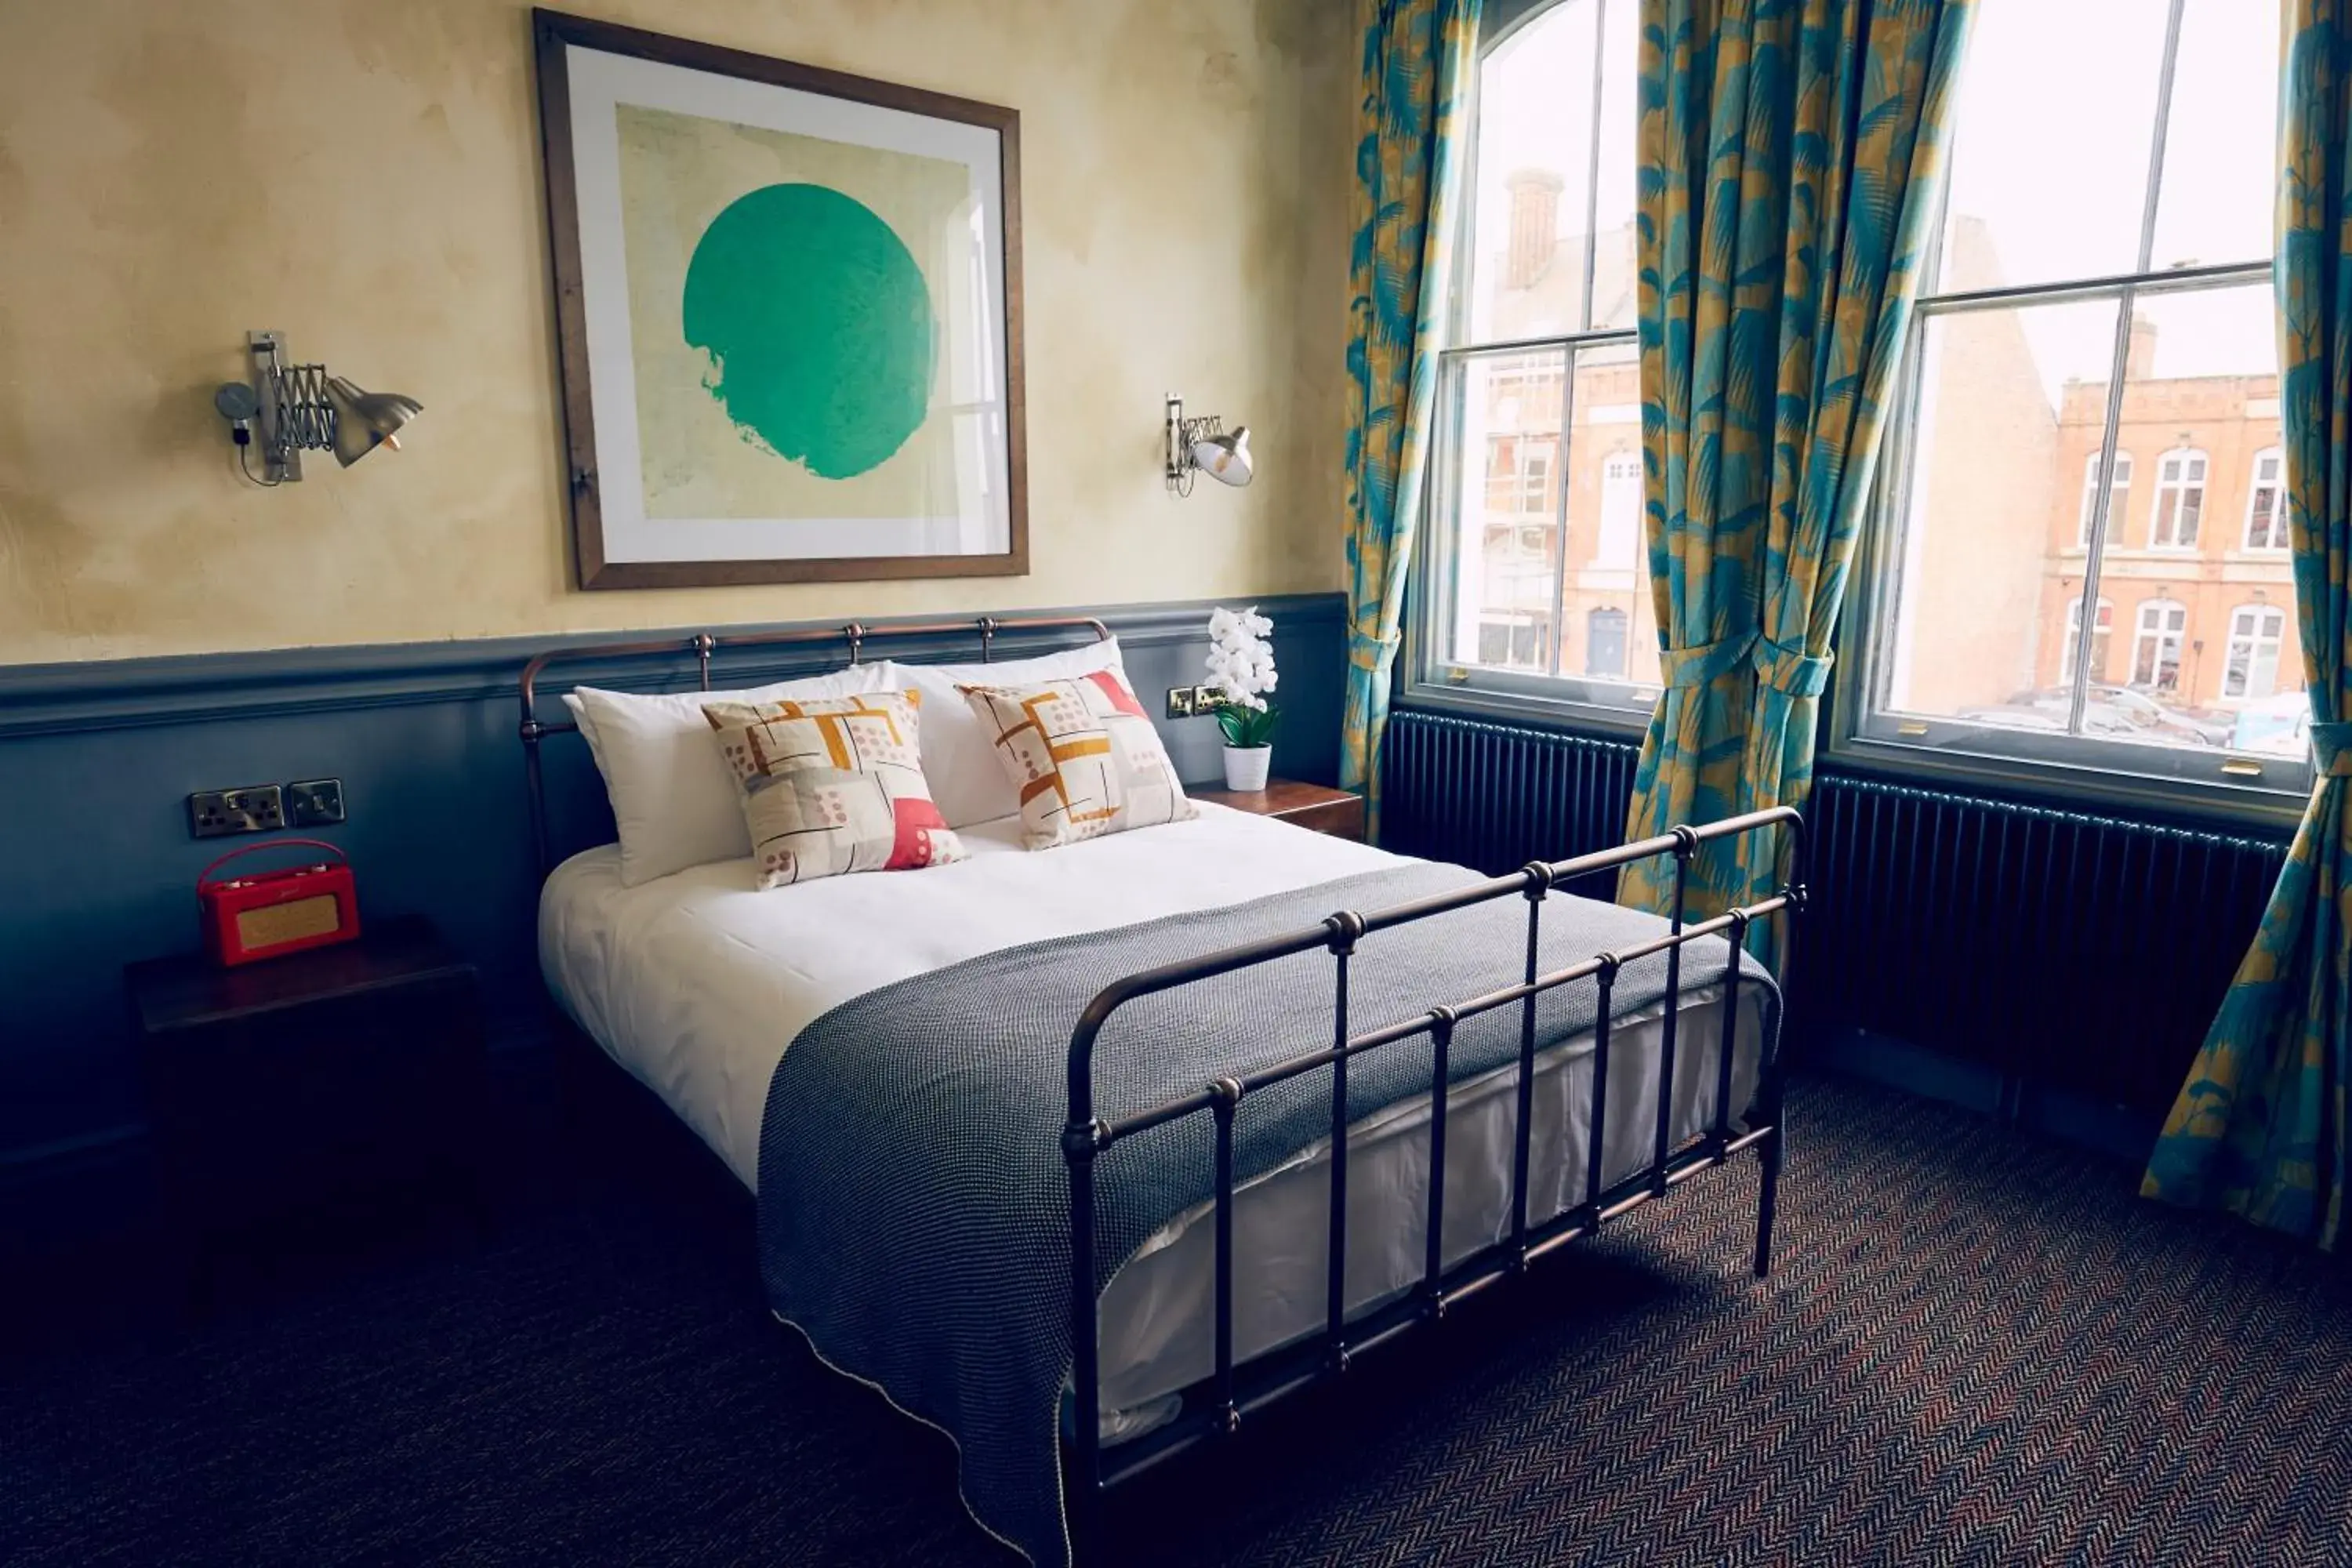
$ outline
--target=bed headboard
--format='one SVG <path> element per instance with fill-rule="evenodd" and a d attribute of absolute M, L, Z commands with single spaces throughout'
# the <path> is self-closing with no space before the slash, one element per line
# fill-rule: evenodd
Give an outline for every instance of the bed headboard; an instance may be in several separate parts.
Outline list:
<path fill-rule="evenodd" d="M 814 627 L 730 634 L 699 633 L 655 640 L 566 647 L 538 654 L 527 663 L 520 677 L 519 736 L 524 750 L 533 847 L 542 877 L 551 868 L 548 815 L 541 748 L 547 737 L 579 732 L 575 722 L 542 721 L 538 715 L 538 689 L 543 673 L 555 663 L 695 659 L 700 690 L 711 689 L 712 656 L 722 649 L 842 644 L 848 666 L 861 663 L 867 643 L 951 637 L 976 638 L 981 660 L 990 660 L 999 634 L 1089 631 L 1097 641 L 1110 638 L 1109 627 L 1097 618 L 1066 616 L 1005 617 L 982 616 L 966 620 L 892 623 L 875 626 L 855 622 L 837 627 Z"/>

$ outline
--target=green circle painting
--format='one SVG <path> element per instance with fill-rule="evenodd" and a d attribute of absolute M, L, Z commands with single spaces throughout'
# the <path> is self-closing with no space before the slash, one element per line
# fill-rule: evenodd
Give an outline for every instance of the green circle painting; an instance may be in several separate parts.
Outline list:
<path fill-rule="evenodd" d="M 685 339 L 713 361 L 706 385 L 745 437 L 827 479 L 845 479 L 872 469 L 896 452 L 926 418 L 934 357 L 933 320 L 928 288 L 913 257 L 888 225 L 864 205 L 835 190 L 803 183 L 770 185 L 740 197 L 716 216 L 695 247 L 683 289 Z"/>

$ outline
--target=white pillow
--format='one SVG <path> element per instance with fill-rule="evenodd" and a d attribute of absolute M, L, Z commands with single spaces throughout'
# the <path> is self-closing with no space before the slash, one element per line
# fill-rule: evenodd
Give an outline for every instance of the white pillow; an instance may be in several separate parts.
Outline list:
<path fill-rule="evenodd" d="M 736 784 L 701 710 L 711 702 L 752 702 L 841 697 L 890 690 L 885 666 L 877 661 L 828 674 L 738 690 L 646 695 L 581 687 L 564 696 L 604 778 L 618 831 L 622 882 L 630 888 L 694 866 L 750 857 L 752 847 Z"/>
<path fill-rule="evenodd" d="M 1017 791 L 996 755 L 992 733 L 956 689 L 961 684 L 1021 685 L 1071 679 L 1107 669 L 1125 675 L 1119 647 L 1114 637 L 1032 658 L 924 666 L 887 661 L 891 689 L 920 689 L 924 694 L 919 741 L 922 769 L 934 801 L 950 829 L 1016 816 L 1021 807 Z"/>

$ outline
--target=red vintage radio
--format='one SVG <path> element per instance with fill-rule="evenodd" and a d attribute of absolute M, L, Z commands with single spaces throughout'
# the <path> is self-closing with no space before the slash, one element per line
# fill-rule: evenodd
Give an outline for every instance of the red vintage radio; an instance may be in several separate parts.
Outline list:
<path fill-rule="evenodd" d="M 329 842 L 307 838 L 285 838 L 245 847 L 219 858 L 200 873 L 197 889 L 206 952 L 222 965 L 233 966 L 310 948 L 352 940 L 361 934 L 354 880 L 343 850 Z M 214 873 L 231 861 L 254 852 L 300 847 L 328 851 L 335 860 L 215 879 Z"/>

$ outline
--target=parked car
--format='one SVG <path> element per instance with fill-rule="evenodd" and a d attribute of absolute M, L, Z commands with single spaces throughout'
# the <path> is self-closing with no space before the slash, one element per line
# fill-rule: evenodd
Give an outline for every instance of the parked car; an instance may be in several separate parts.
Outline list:
<path fill-rule="evenodd" d="M 2231 717 L 2163 703 L 2146 692 L 2128 687 L 2099 684 L 2089 687 L 2084 710 L 2084 732 L 2087 735 L 2167 744 L 2226 747 L 2233 745 L 2234 721 Z M 2012 729 L 2057 733 L 2065 732 L 2073 703 L 2073 689 L 2061 687 L 2021 692 L 2001 704 L 1963 710 L 1956 716 L 1969 721 Z"/>

